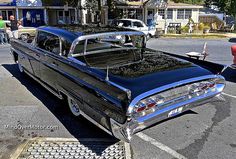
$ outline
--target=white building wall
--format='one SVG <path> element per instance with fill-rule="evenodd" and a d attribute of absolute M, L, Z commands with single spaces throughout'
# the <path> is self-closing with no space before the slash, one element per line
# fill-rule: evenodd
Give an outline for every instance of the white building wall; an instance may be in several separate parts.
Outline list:
<path fill-rule="evenodd" d="M 183 26 L 187 25 L 188 21 L 188 19 L 177 19 L 177 10 L 179 9 L 173 9 L 173 18 L 171 19 L 167 19 L 167 24 L 172 23 L 181 23 L 181 26 Z M 194 23 L 198 23 L 199 21 L 199 9 L 193 9 L 192 12 L 192 18 L 194 22 Z M 157 28 L 162 28 L 160 29 L 164 30 L 165 24 L 165 19 L 161 19 L 163 20 L 158 20 L 157 23 L 158 23 Z"/>

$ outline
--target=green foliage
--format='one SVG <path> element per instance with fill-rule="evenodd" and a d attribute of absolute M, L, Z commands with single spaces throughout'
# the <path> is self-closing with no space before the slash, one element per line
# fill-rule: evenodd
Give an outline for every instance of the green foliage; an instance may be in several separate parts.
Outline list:
<path fill-rule="evenodd" d="M 210 0 L 208 1 L 206 0 L 206 4 L 209 5 L 213 5 L 217 6 L 220 10 L 220 11 L 224 12 L 229 15 L 234 16 L 236 22 L 236 0 Z"/>
<path fill-rule="evenodd" d="M 92 11 L 94 14 L 98 9 L 98 0 L 86 0 L 85 3 L 85 4 L 86 5 L 82 6 L 90 11 Z"/>
<path fill-rule="evenodd" d="M 204 24 L 202 23 L 200 23 L 198 27 L 199 30 L 203 30 L 204 28 Z"/>
<path fill-rule="evenodd" d="M 181 32 L 184 33 L 188 33 L 189 31 L 189 26 L 185 26 L 181 28 Z"/>
<path fill-rule="evenodd" d="M 208 25 L 204 25 L 203 29 L 210 29 L 210 26 Z"/>

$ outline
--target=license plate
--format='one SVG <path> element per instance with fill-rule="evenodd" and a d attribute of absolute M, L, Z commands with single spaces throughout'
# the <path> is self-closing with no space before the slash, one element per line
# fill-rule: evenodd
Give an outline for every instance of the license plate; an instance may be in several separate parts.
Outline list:
<path fill-rule="evenodd" d="M 173 110 L 168 113 L 168 117 L 172 117 L 177 115 L 181 113 L 183 111 L 183 107 L 179 107 L 179 108 Z"/>

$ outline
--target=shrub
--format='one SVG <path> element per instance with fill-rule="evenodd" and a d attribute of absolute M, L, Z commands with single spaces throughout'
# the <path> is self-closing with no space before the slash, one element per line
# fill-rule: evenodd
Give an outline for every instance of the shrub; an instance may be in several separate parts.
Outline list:
<path fill-rule="evenodd" d="M 210 26 L 208 25 L 206 25 L 202 28 L 207 30 L 210 29 Z"/>
<path fill-rule="evenodd" d="M 181 28 L 181 31 L 184 33 L 188 33 L 189 29 L 189 26 L 185 26 Z"/>
<path fill-rule="evenodd" d="M 198 27 L 199 30 L 203 30 L 204 28 L 204 24 L 202 23 L 200 23 Z"/>

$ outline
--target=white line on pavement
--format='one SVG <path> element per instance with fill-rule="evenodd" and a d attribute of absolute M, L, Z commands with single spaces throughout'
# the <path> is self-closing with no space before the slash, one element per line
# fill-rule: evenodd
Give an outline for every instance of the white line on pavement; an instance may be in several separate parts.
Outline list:
<path fill-rule="evenodd" d="M 135 135 L 139 136 L 138 137 L 145 141 L 150 143 L 154 146 L 166 152 L 174 157 L 178 159 L 188 159 L 182 155 L 178 153 L 174 150 L 163 144 L 159 142 L 145 134 L 141 132 Z"/>
<path fill-rule="evenodd" d="M 233 98 L 236 98 L 236 96 L 232 95 L 222 92 L 222 94 Z"/>

